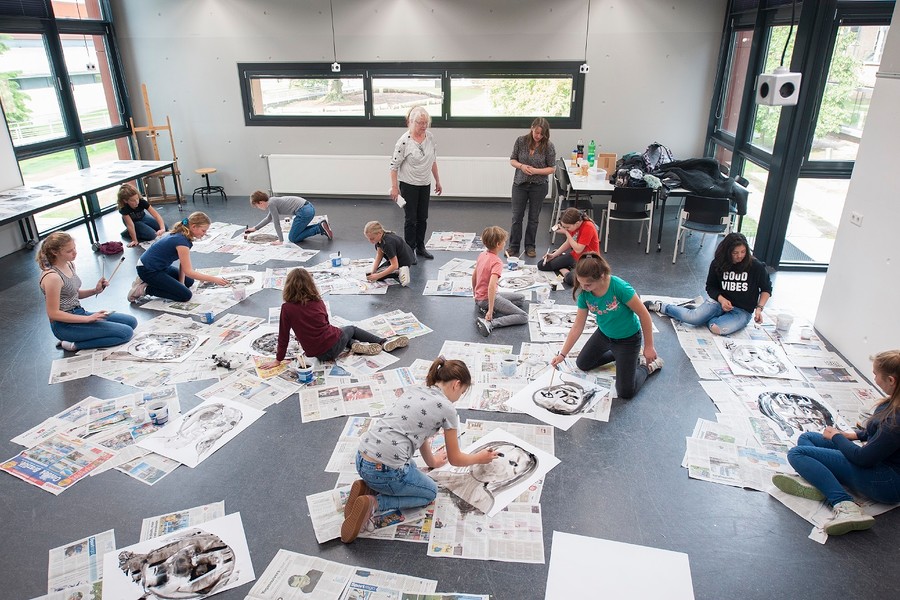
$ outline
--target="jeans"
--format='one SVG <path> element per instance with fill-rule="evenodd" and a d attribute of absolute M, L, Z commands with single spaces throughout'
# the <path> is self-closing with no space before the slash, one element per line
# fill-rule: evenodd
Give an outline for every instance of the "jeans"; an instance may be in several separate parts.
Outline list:
<path fill-rule="evenodd" d="M 136 236 L 139 242 L 156 240 L 159 224 L 153 216 L 149 213 L 145 212 L 144 217 L 139 220 L 132 219 Z M 130 239 L 130 234 L 127 229 L 122 234 L 126 239 Z"/>
<path fill-rule="evenodd" d="M 106 318 L 90 323 L 68 323 L 51 321 L 51 331 L 59 340 L 73 342 L 78 350 L 117 346 L 130 340 L 137 325 L 137 321 L 133 316 L 121 313 L 115 312 L 110 314 Z M 88 316 L 94 313 L 86 311 L 82 308 L 77 308 L 67 312 L 71 314 Z"/>
<path fill-rule="evenodd" d="M 616 371 L 616 387 L 617 397 L 621 399 L 629 399 L 634 397 L 649 375 L 647 367 L 638 363 L 638 358 L 641 348 L 642 336 L 640 330 L 631 336 L 621 339 L 613 339 L 608 337 L 598 329 L 588 340 L 576 359 L 576 366 L 583 371 L 588 371 L 602 365 L 615 361 Z"/>
<path fill-rule="evenodd" d="M 372 489 L 379 492 L 376 496 L 379 512 L 397 509 L 421 507 L 429 504 L 437 497 L 437 485 L 433 480 L 423 473 L 413 464 L 407 464 L 400 468 L 392 468 L 379 463 L 374 463 L 363 458 L 360 453 L 356 455 L 356 468 L 361 479 Z"/>
<path fill-rule="evenodd" d="M 536 237 L 543 201 L 548 191 L 548 184 L 546 180 L 541 183 L 533 183 L 513 184 L 511 193 L 512 213 L 512 219 L 509 242 L 509 247 L 515 250 L 519 249 L 522 236 L 522 223 L 527 207 L 528 217 L 525 233 L 524 244 L 526 248 L 535 248 Z"/>
<path fill-rule="evenodd" d="M 577 262 L 569 251 L 563 254 L 544 263 L 543 257 L 537 264 L 537 269 L 543 271 L 558 271 L 562 269 L 569 269 L 563 280 L 566 285 L 574 286 L 574 268 Z"/>
<path fill-rule="evenodd" d="M 862 467 L 852 464 L 835 445 L 818 432 L 805 432 L 798 438 L 798 445 L 788 452 L 789 463 L 801 476 L 825 495 L 828 502 L 833 506 L 840 502 L 854 500 L 843 485 L 877 502 L 892 504 L 900 502 L 900 471 L 883 463 L 869 468 Z"/>
<path fill-rule="evenodd" d="M 382 338 L 353 325 L 341 327 L 342 335 L 332 348 L 320 355 L 315 357 L 319 360 L 324 361 L 334 360 L 346 349 L 352 340 L 369 343 L 377 343 L 382 344 L 388 340 Z"/>
<path fill-rule="evenodd" d="M 319 234 L 324 234 L 324 230 L 320 224 L 308 225 L 315 215 L 315 208 L 311 202 L 307 201 L 303 206 L 296 211 L 288 235 L 288 240 L 295 244 L 311 236 Z"/>
<path fill-rule="evenodd" d="M 179 279 L 180 272 L 179 268 L 173 265 L 168 267 L 165 271 L 152 271 L 141 265 L 137 265 L 137 274 L 147 285 L 147 294 L 180 302 L 186 302 L 192 298 L 192 293 L 189 289 L 195 281 L 189 277 L 185 277 L 185 284 L 181 283 Z"/>
<path fill-rule="evenodd" d="M 399 182 L 400 192 L 406 202 L 405 209 L 404 238 L 407 244 L 414 249 L 424 249 L 430 197 L 430 185 L 422 186 Z"/>
<path fill-rule="evenodd" d="M 707 325 L 712 332 L 713 325 L 718 326 L 719 335 L 727 335 L 741 330 L 749 323 L 753 315 L 746 311 L 735 306 L 732 310 L 727 312 L 723 310 L 719 302 L 708 298 L 704 303 L 697 307 L 692 309 L 672 304 L 663 304 L 663 310 L 664 314 L 691 325 Z"/>
<path fill-rule="evenodd" d="M 521 306 L 524 301 L 524 297 L 521 293 L 509 292 L 498 292 L 495 297 L 493 318 L 490 322 L 493 328 L 524 324 L 528 322 L 528 315 Z M 487 310 L 489 303 L 488 299 L 476 300 L 476 305 L 480 308 Z"/>

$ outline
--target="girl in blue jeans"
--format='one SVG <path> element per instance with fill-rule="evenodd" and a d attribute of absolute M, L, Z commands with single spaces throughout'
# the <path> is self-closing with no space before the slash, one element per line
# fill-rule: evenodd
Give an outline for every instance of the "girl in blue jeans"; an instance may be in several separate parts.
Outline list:
<path fill-rule="evenodd" d="M 823 528 L 828 535 L 841 535 L 851 531 L 869 529 L 874 523 L 874 518 L 864 513 L 846 490 L 845 486 L 877 502 L 891 504 L 900 502 L 900 384 L 900 349 L 878 353 L 873 360 L 873 371 L 876 385 L 888 396 L 877 404 L 865 427 L 846 432 L 827 426 L 822 433 L 806 432 L 799 437 L 797 446 L 788 451 L 788 461 L 801 477 L 777 473 L 772 480 L 774 485 L 785 493 L 814 500 L 825 500 L 833 507 L 834 517 Z M 853 440 L 865 442 L 863 446 L 854 445 Z"/>
<path fill-rule="evenodd" d="M 416 467 L 412 459 L 417 449 L 428 466 L 435 469 L 449 462 L 456 467 L 490 463 L 497 454 L 494 450 L 486 449 L 474 454 L 463 453 L 459 447 L 457 433 L 459 421 L 453 404 L 465 393 L 471 384 L 471 374 L 463 361 L 439 358 L 432 363 L 426 378 L 426 385 L 410 387 L 384 416 L 374 422 L 361 439 L 356 459 L 357 471 L 361 479 L 353 483 L 345 507 L 345 518 L 341 530 L 341 539 L 345 544 L 354 541 L 370 518 L 377 512 L 428 505 L 435 499 L 437 491 L 436 483 Z M 442 428 L 444 433 L 445 448 L 435 453 L 431 449 L 431 438 Z"/>
<path fill-rule="evenodd" d="M 727 335 L 743 329 L 752 319 L 759 324 L 762 320 L 762 311 L 772 292 L 772 284 L 764 263 L 752 256 L 747 239 L 741 233 L 729 233 L 716 248 L 714 257 L 710 265 L 706 282 L 707 299 L 704 303 L 692 308 L 655 301 L 645 301 L 645 306 L 650 310 L 692 325 L 706 325 L 715 335 Z"/>
<path fill-rule="evenodd" d="M 576 365 L 583 372 L 614 361 L 616 369 L 616 390 L 618 398 L 627 399 L 634 397 L 649 375 L 663 368 L 663 359 L 655 352 L 651 319 L 648 311 L 630 284 L 618 277 L 612 275 L 610 266 L 598 253 L 584 253 L 575 264 L 575 284 L 573 295 L 578 307 L 576 317 L 559 353 L 550 362 L 554 368 L 563 361 L 582 334 L 589 314 L 594 315 L 598 329 L 587 341 L 576 359 Z M 643 338 L 643 352 L 640 346 Z"/>
<path fill-rule="evenodd" d="M 272 221 L 278 240 L 271 245 L 280 245 L 284 243 L 284 238 L 281 226 L 281 219 L 292 214 L 293 218 L 288 235 L 288 241 L 296 244 L 305 239 L 314 235 L 323 235 L 332 241 L 333 233 L 327 220 L 322 221 L 315 225 L 309 225 L 315 214 L 314 204 L 299 196 L 271 196 L 260 190 L 251 193 L 250 200 L 251 206 L 267 212 L 267 216 L 254 226 L 246 229 L 245 234 L 254 232 Z"/>
<path fill-rule="evenodd" d="M 85 310 L 80 304 L 80 300 L 102 292 L 109 283 L 102 277 L 93 288 L 80 289 L 81 281 L 75 271 L 74 260 L 77 254 L 73 238 L 68 233 L 54 232 L 46 238 L 37 252 L 36 260 L 41 269 L 40 286 L 45 296 L 45 303 L 53 334 L 61 341 L 57 346 L 68 351 L 115 346 L 125 343 L 131 339 L 138 321 L 132 316 L 105 310 L 92 313 Z"/>
<path fill-rule="evenodd" d="M 194 240 L 201 238 L 205 235 L 210 225 L 209 217 L 204 212 L 194 212 L 188 217 L 175 224 L 168 234 L 157 241 L 142 255 L 137 264 L 137 276 L 128 295 L 129 302 L 133 302 L 145 295 L 151 295 L 180 302 L 186 302 L 192 298 L 191 287 L 195 280 L 205 281 L 222 286 L 230 285 L 228 280 L 196 271 L 192 266 L 190 252 Z"/>

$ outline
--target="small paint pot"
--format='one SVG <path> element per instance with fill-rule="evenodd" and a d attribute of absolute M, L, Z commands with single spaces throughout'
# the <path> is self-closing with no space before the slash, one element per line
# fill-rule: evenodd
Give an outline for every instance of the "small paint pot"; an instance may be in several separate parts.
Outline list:
<path fill-rule="evenodd" d="M 148 404 L 147 409 L 148 417 L 153 424 L 159 426 L 165 425 L 168 421 L 169 416 L 168 412 L 168 403 L 164 401 L 156 401 Z"/>

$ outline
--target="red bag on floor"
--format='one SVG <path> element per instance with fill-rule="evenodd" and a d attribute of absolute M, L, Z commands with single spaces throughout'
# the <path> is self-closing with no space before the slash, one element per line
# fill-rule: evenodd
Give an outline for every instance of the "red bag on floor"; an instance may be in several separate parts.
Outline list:
<path fill-rule="evenodd" d="M 114 241 L 111 241 L 99 244 L 97 251 L 98 250 L 101 254 L 108 255 L 113 255 L 121 253 L 124 251 L 124 246 L 122 242 Z"/>

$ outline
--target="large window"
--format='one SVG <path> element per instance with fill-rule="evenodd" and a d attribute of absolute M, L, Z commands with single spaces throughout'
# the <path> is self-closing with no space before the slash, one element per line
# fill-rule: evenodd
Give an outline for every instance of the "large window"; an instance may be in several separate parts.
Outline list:
<path fill-rule="evenodd" d="M 411 106 L 422 105 L 428 109 L 435 127 L 528 127 L 535 116 L 545 116 L 557 128 L 579 128 L 581 123 L 584 76 L 575 62 L 549 62 L 545 63 L 463 63 L 343 64 L 340 71 L 332 72 L 330 65 L 312 64 L 238 64 L 246 120 L 247 125 L 344 126 L 391 126 L 399 124 Z"/>
<path fill-rule="evenodd" d="M 127 99 L 106 0 L 33 0 L 28 3 L 0 3 L 0 97 L 24 181 L 28 185 L 38 184 L 52 177 L 113 160 L 132 158 L 129 137 Z M 57 209 L 40 213 L 35 217 L 39 232 L 43 234 L 82 218 L 80 207 L 74 202 Z M 89 198 L 89 209 L 95 214 L 112 207 L 114 199 L 108 193 Z"/>

